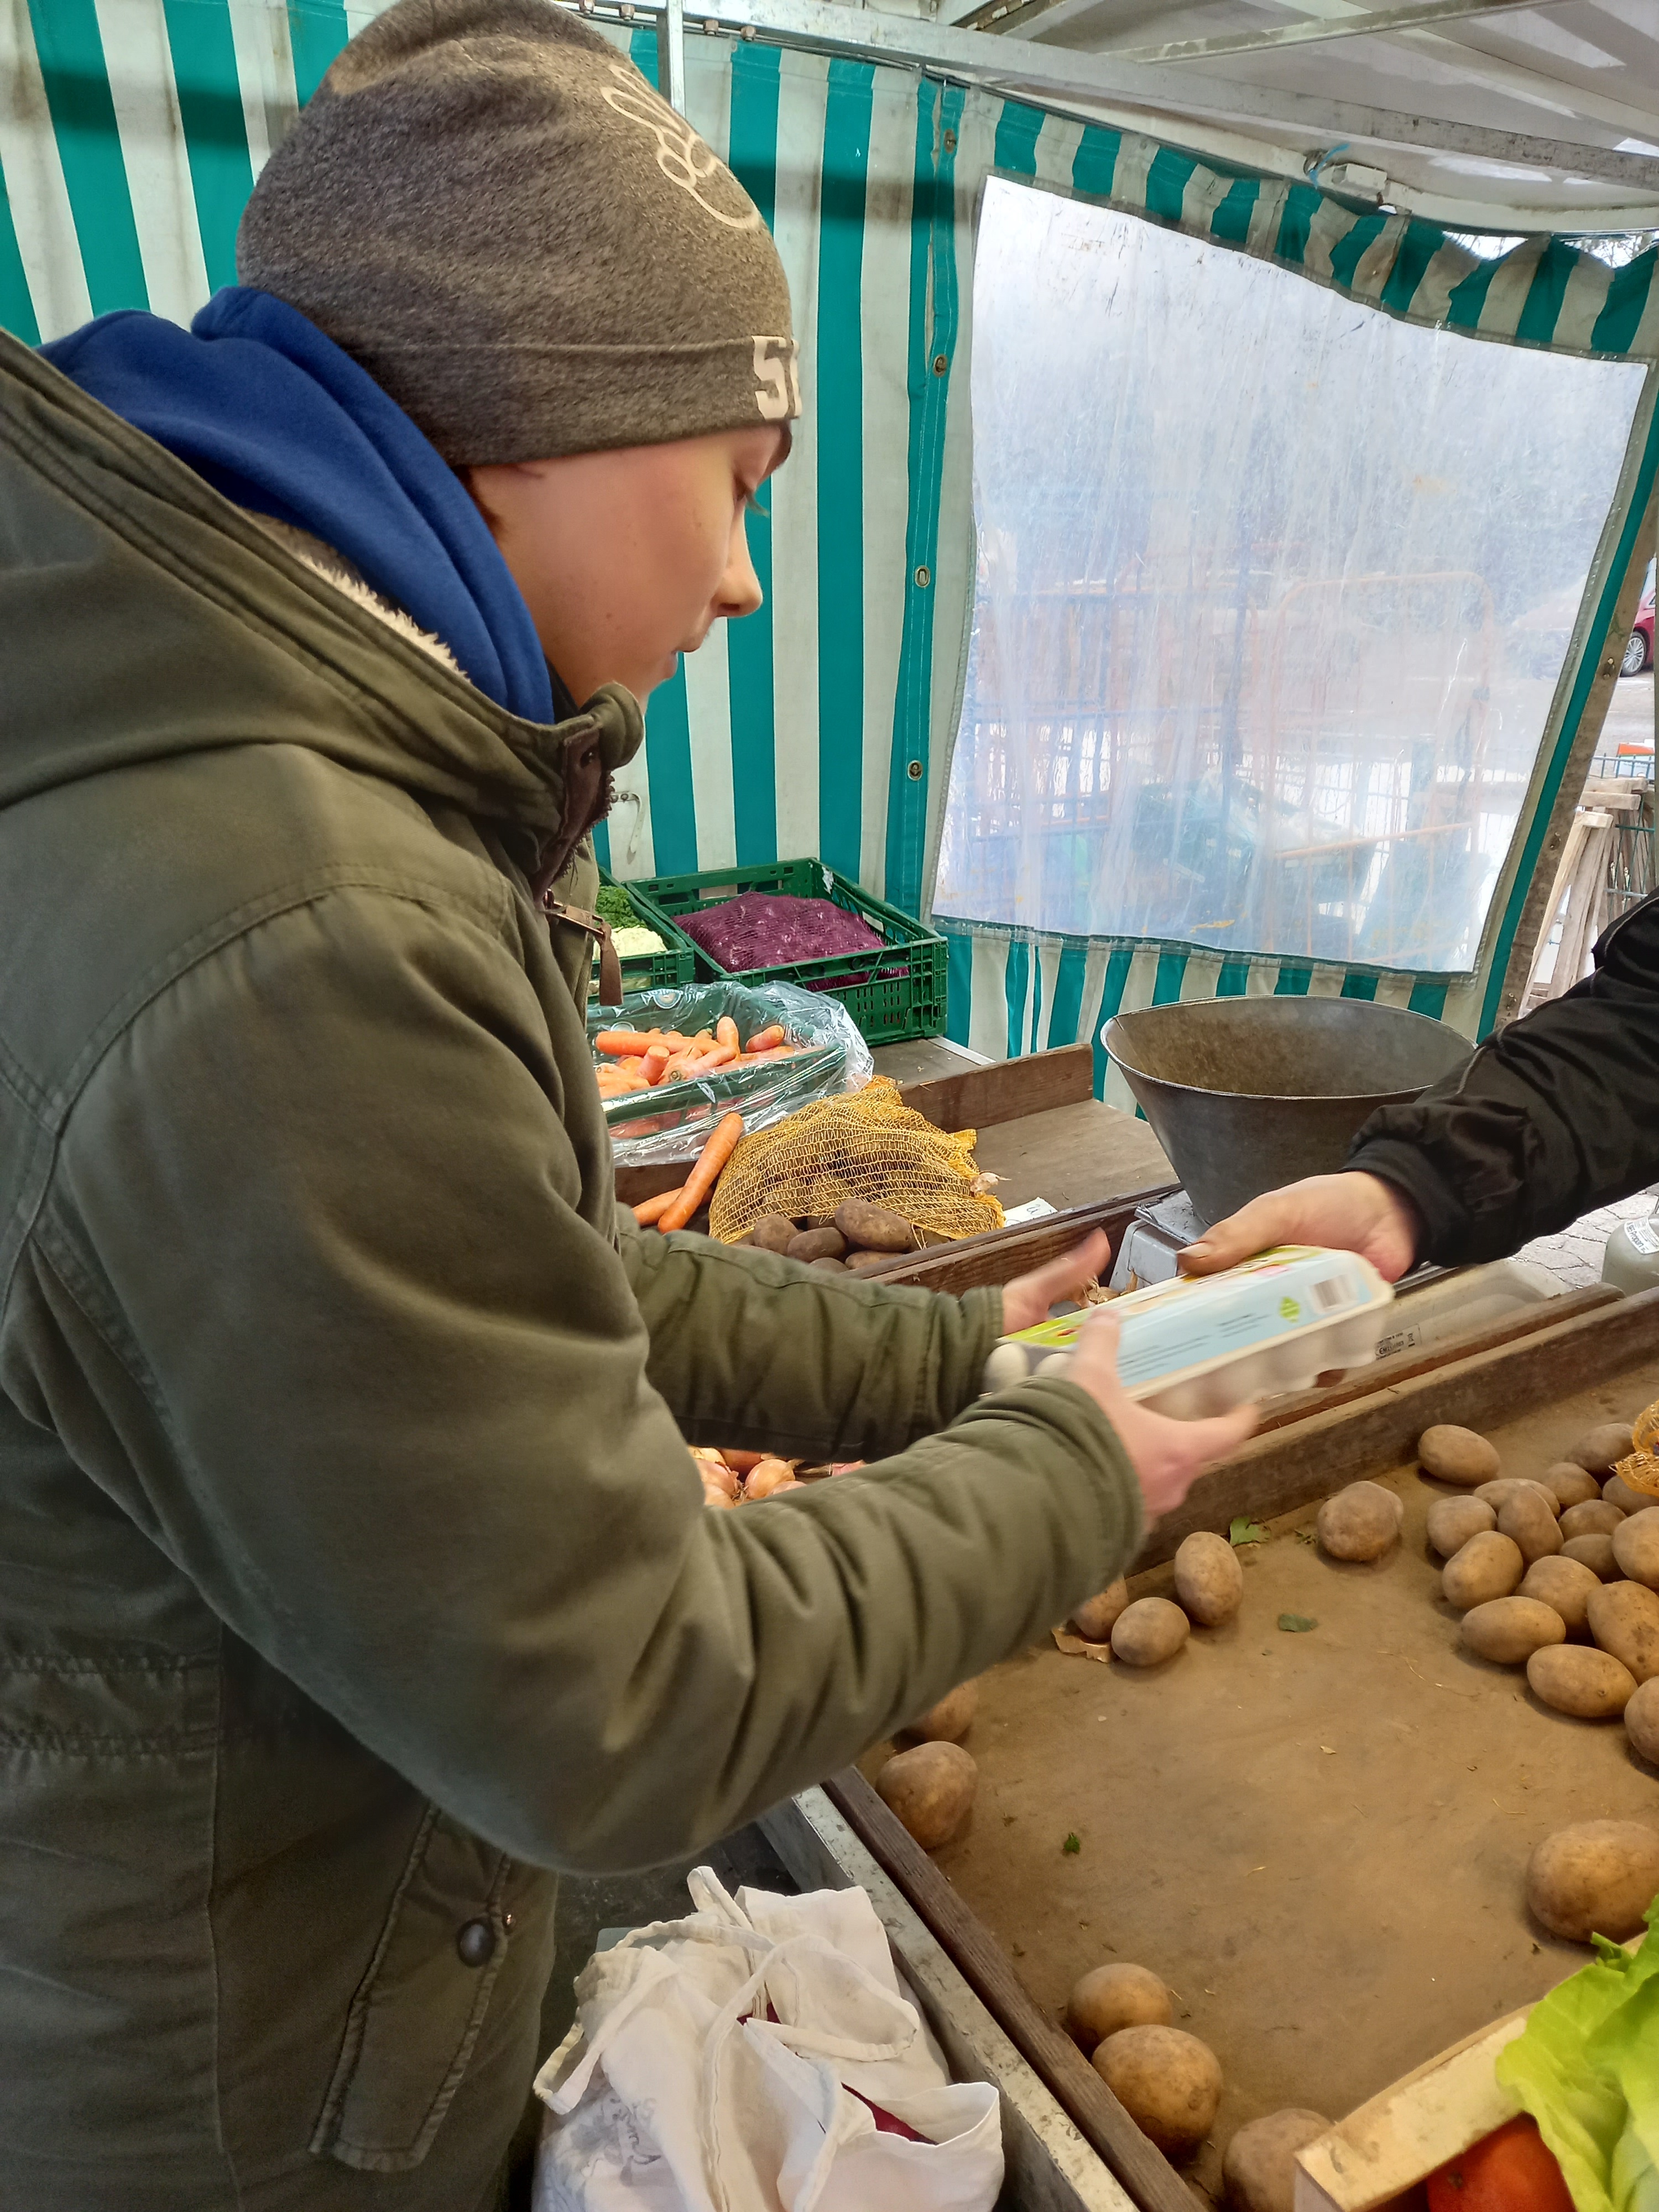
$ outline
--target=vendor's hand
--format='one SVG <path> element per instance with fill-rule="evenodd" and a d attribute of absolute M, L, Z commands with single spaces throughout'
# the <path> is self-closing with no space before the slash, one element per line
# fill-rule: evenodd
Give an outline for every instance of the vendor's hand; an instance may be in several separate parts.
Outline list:
<path fill-rule="evenodd" d="M 1182 1271 L 1196 1276 L 1218 1272 L 1278 1244 L 1300 1243 L 1351 1250 L 1367 1259 L 1388 1281 L 1396 1280 L 1413 1267 L 1422 1224 L 1412 1201 L 1387 1181 L 1364 1172 L 1352 1171 L 1308 1178 L 1259 1197 L 1207 1231 L 1203 1237 L 1177 1255 Z"/>
<path fill-rule="evenodd" d="M 1115 1364 L 1121 1325 L 1109 1309 L 1100 1309 L 1085 1322 L 1066 1376 L 1088 1392 L 1108 1418 L 1133 1463 L 1139 1480 L 1149 1524 L 1180 1505 L 1194 1480 L 1209 1468 L 1225 1459 L 1253 1432 L 1256 1419 L 1255 1408 L 1248 1404 L 1224 1415 L 1195 1420 L 1177 1419 L 1150 1411 L 1128 1395 L 1119 1378 Z"/>
<path fill-rule="evenodd" d="M 1096 1231 L 1065 1255 L 1009 1283 L 1004 1289 L 1003 1326 L 1005 1334 L 1015 1334 L 1046 1320 L 1053 1305 L 1062 1301 L 1079 1301 L 1085 1286 L 1101 1274 L 1111 1257 L 1110 1242 L 1103 1232 Z"/>

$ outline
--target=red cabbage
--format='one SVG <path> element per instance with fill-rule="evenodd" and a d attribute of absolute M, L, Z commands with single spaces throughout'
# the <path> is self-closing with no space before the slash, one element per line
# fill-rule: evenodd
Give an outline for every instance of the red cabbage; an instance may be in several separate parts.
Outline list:
<path fill-rule="evenodd" d="M 884 948 L 884 939 L 854 914 L 829 901 L 750 891 L 676 915 L 680 927 L 729 974 Z"/>

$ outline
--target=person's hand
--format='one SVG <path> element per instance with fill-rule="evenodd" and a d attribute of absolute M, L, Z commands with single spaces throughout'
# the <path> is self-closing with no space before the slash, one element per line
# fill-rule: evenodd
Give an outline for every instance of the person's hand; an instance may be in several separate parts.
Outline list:
<path fill-rule="evenodd" d="M 1308 1178 L 1261 1196 L 1206 1231 L 1202 1238 L 1177 1255 L 1182 1272 L 1196 1276 L 1218 1272 L 1278 1244 L 1298 1243 L 1352 1250 L 1368 1260 L 1389 1282 L 1396 1280 L 1413 1267 L 1422 1224 L 1413 1203 L 1393 1185 L 1370 1174 L 1352 1171 Z"/>
<path fill-rule="evenodd" d="M 1004 1289 L 1004 1333 L 1015 1334 L 1048 1319 L 1051 1306 L 1064 1300 L 1080 1301 L 1084 1286 L 1101 1275 L 1111 1256 L 1110 1242 L 1103 1231 L 1095 1231 L 1063 1256 L 1009 1283 Z"/>
<path fill-rule="evenodd" d="M 1245 1405 L 1221 1416 L 1187 1421 L 1157 1413 L 1131 1398 L 1118 1377 L 1115 1360 L 1121 1326 L 1108 1307 L 1093 1312 L 1084 1324 L 1066 1377 L 1087 1391 L 1108 1418 L 1133 1465 L 1139 1484 L 1149 1524 L 1178 1507 L 1199 1475 L 1231 1454 L 1253 1431 L 1257 1419 L 1254 1406 Z"/>

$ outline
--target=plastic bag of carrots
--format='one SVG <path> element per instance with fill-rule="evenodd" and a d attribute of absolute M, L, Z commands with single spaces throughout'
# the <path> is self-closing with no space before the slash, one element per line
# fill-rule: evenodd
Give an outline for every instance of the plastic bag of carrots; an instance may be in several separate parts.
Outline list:
<path fill-rule="evenodd" d="M 845 1007 L 831 997 L 782 983 L 751 988 L 724 982 L 627 995 L 621 1008 L 592 1009 L 587 1022 L 595 1072 L 618 1164 L 635 1164 L 694 1158 L 724 1114 L 740 1111 L 746 1130 L 763 1128 L 820 1099 L 864 1087 L 874 1070 L 870 1051 Z"/>

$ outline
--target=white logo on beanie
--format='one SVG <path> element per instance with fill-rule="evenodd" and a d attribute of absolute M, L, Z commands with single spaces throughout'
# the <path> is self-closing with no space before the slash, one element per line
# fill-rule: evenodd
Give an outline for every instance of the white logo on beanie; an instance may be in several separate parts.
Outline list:
<path fill-rule="evenodd" d="M 791 338 L 756 336 L 753 341 L 757 410 L 764 421 L 781 422 L 802 414 L 798 349 Z"/>
<path fill-rule="evenodd" d="M 726 214 L 704 196 L 702 187 L 710 177 L 730 173 L 689 124 L 653 91 L 637 72 L 613 64 L 612 74 L 618 81 L 618 88 L 604 87 L 602 96 L 612 108 L 652 133 L 657 142 L 657 167 L 669 181 L 685 192 L 715 221 L 736 231 L 752 231 L 761 227 L 761 216 L 750 202 L 742 214 Z M 740 198 L 747 198 L 731 179 Z"/>

